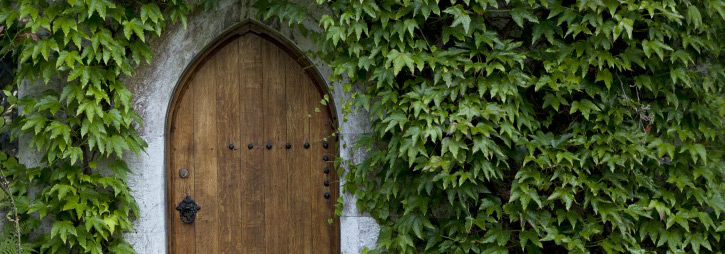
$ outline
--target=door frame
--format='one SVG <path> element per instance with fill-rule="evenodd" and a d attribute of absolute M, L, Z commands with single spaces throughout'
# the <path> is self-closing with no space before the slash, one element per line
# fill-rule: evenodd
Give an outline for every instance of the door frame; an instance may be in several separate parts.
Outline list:
<path fill-rule="evenodd" d="M 171 154 L 171 140 L 169 136 L 171 125 L 175 116 L 178 101 L 188 89 L 189 84 L 199 68 L 212 55 L 229 41 L 237 38 L 248 33 L 253 33 L 273 43 L 286 52 L 298 63 L 313 82 L 316 90 L 323 95 L 331 93 L 327 83 L 315 64 L 305 55 L 299 47 L 276 30 L 256 20 L 248 19 L 228 29 L 203 48 L 199 53 L 195 55 L 183 71 L 178 81 L 174 86 L 167 109 L 164 126 L 164 193 L 165 220 L 172 219 L 177 215 L 175 210 L 169 208 L 172 182 L 174 170 L 170 168 Z M 340 129 L 334 100 L 329 100 L 327 104 L 329 110 L 328 116 L 332 123 L 335 130 Z M 165 226 L 166 237 L 165 241 L 167 252 L 171 244 L 172 234 L 170 224 L 166 221 Z M 338 228 L 338 233 L 333 240 L 339 242 L 342 229 Z M 337 179 L 337 168 L 333 168 L 331 174 Z M 340 227 L 339 217 L 334 217 L 336 227 Z M 339 192 L 342 186 L 338 183 L 339 190 L 334 190 Z M 339 147 L 340 143 L 336 142 Z"/>

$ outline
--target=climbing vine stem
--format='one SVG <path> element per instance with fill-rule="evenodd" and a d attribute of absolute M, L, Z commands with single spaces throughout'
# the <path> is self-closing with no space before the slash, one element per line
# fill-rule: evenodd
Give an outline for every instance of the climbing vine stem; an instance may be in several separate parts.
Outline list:
<path fill-rule="evenodd" d="M 10 187 L 10 183 L 2 170 L 0 170 L 0 188 L 5 194 L 9 200 L 10 204 L 10 211 L 7 216 L 13 224 L 15 230 L 16 244 L 16 249 L 17 253 L 23 253 L 20 225 L 19 224 L 20 217 L 18 216 L 17 207 L 14 199 L 11 194 Z"/>

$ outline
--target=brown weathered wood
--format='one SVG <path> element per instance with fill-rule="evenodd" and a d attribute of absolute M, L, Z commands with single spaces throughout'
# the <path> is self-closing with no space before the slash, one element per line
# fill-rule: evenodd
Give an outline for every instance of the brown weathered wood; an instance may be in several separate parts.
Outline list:
<path fill-rule="evenodd" d="M 242 182 L 241 186 L 243 195 L 242 200 L 242 227 L 241 242 L 246 253 L 262 253 L 266 252 L 265 215 L 264 196 L 265 192 L 263 162 L 263 114 L 262 77 L 261 38 L 255 35 L 247 34 L 238 40 L 240 50 L 239 59 L 239 71 L 241 86 L 241 99 L 239 103 L 241 110 L 241 122 L 240 127 L 241 139 L 245 146 L 241 148 L 242 160 Z M 252 149 L 246 148 L 249 143 L 253 145 Z"/>
<path fill-rule="evenodd" d="M 322 143 L 328 139 L 329 131 L 326 124 L 329 120 L 328 114 L 320 103 L 323 97 L 318 93 L 309 93 L 308 101 L 310 101 L 313 109 L 311 114 L 310 130 L 312 155 L 310 158 L 310 163 L 312 170 L 313 179 L 317 179 L 318 183 L 322 182 L 326 180 L 333 182 L 332 162 L 334 158 L 328 149 L 324 149 Z M 320 184 L 313 184 L 312 209 L 312 223 L 313 231 L 326 236 L 332 236 L 331 226 L 328 222 L 328 219 L 334 219 L 332 210 L 334 210 L 334 197 L 325 200 L 324 194 L 328 193 L 332 194 L 337 191 L 328 186 Z M 315 237 L 313 240 L 313 248 L 319 252 L 316 253 L 333 253 L 332 248 L 332 237 Z M 324 173 L 324 167 L 330 167 L 331 171 L 328 175 Z M 323 158 L 325 154 L 328 154 L 330 160 L 326 162 Z"/>
<path fill-rule="evenodd" d="M 319 104 L 322 89 L 315 88 L 316 80 L 300 64 L 298 55 L 283 48 L 267 36 L 258 35 L 259 30 L 249 29 L 250 32 L 215 44 L 214 48 L 202 54 L 203 58 L 192 64 L 192 70 L 183 77 L 180 90 L 175 92 L 168 122 L 168 183 L 169 253 L 339 253 L 339 222 L 333 218 L 333 226 L 327 223 L 333 217 L 338 188 L 333 162 L 336 153 L 329 108 Z M 187 225 L 180 222 L 174 206 L 188 194 L 202 207 L 193 225 Z M 189 164 L 190 178 L 178 178 L 178 170 Z M 325 164 L 331 167 L 331 174 L 323 174 Z M 331 143 L 329 149 L 322 148 L 324 139 Z M 331 160 L 325 163 L 321 158 L 327 153 Z M 312 146 L 307 150 L 302 146 L 308 140 Z M 331 186 L 324 186 L 324 179 L 330 180 Z M 330 200 L 323 197 L 326 191 L 331 194 Z M 291 149 L 284 148 L 287 141 L 292 145 Z M 272 149 L 266 149 L 266 143 L 272 143 Z M 321 112 L 315 114 L 314 107 L 320 108 Z M 230 143 L 234 145 L 233 151 L 228 148 Z M 253 145 L 252 149 L 246 148 L 249 143 Z"/>
<path fill-rule="evenodd" d="M 217 166 L 217 132 L 216 123 L 217 119 L 216 84 L 216 74 L 214 70 L 214 62 L 220 58 L 220 54 L 214 54 L 206 63 L 201 66 L 197 74 L 197 81 L 191 89 L 195 97 L 194 102 L 195 117 L 194 128 L 195 159 L 194 159 L 196 175 L 194 179 L 195 193 L 193 197 L 201 207 L 194 222 L 196 235 L 196 253 L 219 253 L 218 230 L 219 222 L 217 214 L 219 201 L 218 197 Z"/>
<path fill-rule="evenodd" d="M 220 253 L 238 253 L 243 247 L 240 236 L 242 231 L 241 225 L 242 217 L 240 212 L 242 195 L 241 186 L 241 153 L 239 149 L 243 148 L 240 136 L 241 115 L 240 90 L 240 81 L 238 73 L 239 62 L 239 44 L 236 40 L 228 43 L 219 50 L 216 56 L 218 57 L 213 63 L 215 76 L 216 96 L 217 114 L 216 123 L 217 133 L 218 183 L 217 195 L 218 201 L 218 229 Z"/>
<path fill-rule="evenodd" d="M 310 219 L 312 197 L 309 192 L 294 190 L 310 190 L 314 184 L 323 184 L 317 179 L 312 179 L 309 173 L 311 169 L 307 159 L 310 155 L 309 149 L 305 149 L 303 144 L 309 140 L 308 94 L 309 90 L 306 75 L 296 62 L 287 60 L 286 90 L 287 110 L 286 114 L 287 122 L 287 135 L 292 146 L 287 152 L 288 167 L 286 172 L 288 176 L 291 196 L 288 200 L 292 216 L 290 226 L 292 227 L 290 235 L 290 249 L 296 253 L 309 254 L 313 253 L 312 246 L 312 231 Z"/>
<path fill-rule="evenodd" d="M 270 149 L 264 148 L 264 163 L 265 177 L 264 181 L 266 185 L 265 206 L 266 219 L 265 224 L 266 234 L 266 253 L 289 253 L 289 236 L 288 238 L 290 213 L 287 203 L 288 189 L 288 180 L 286 172 L 286 150 L 283 145 L 287 142 L 286 123 L 286 102 L 284 81 L 286 72 L 283 53 L 275 44 L 265 40 L 262 44 L 263 87 L 264 137 L 265 143 L 274 146 Z"/>
<path fill-rule="evenodd" d="M 167 202 L 168 222 L 170 229 L 170 233 L 175 237 L 169 237 L 170 253 L 180 253 L 184 250 L 193 250 L 195 242 L 194 226 L 181 222 L 178 211 L 175 209 L 177 204 L 182 201 L 185 197 L 194 195 L 194 163 L 193 130 L 194 115 L 193 106 L 193 101 L 189 93 L 185 93 L 184 95 L 175 106 L 173 122 L 170 127 L 169 134 L 170 141 L 173 145 L 169 148 L 170 150 L 171 159 L 167 174 L 171 180 L 170 189 Z M 181 178 L 178 171 L 185 167 L 189 172 L 188 178 Z"/>

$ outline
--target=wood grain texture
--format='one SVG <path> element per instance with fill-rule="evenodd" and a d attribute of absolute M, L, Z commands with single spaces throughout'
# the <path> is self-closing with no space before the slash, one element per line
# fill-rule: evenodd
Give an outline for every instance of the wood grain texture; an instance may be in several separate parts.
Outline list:
<path fill-rule="evenodd" d="M 323 97 L 320 93 L 309 93 L 308 101 L 312 102 L 313 113 L 311 114 L 310 129 L 312 155 L 310 158 L 310 164 L 313 169 L 311 174 L 314 179 L 318 179 L 317 184 L 313 184 L 313 195 L 311 204 L 312 210 L 312 217 L 311 221 L 314 232 L 328 237 L 315 237 L 313 240 L 313 249 L 317 250 L 317 253 L 335 253 L 332 248 L 334 240 L 332 226 L 327 220 L 335 220 L 334 216 L 334 206 L 335 202 L 333 193 L 337 191 L 318 183 L 327 180 L 334 183 L 334 176 L 332 170 L 334 155 L 330 154 L 330 150 L 323 147 L 323 142 L 329 141 L 330 133 L 327 123 L 329 122 L 329 117 L 328 113 L 320 103 Z M 329 167 L 331 171 L 327 174 L 323 173 L 326 167 Z M 329 200 L 324 198 L 325 193 L 331 193 Z M 329 161 L 323 161 L 324 155 L 328 155 Z"/>
<path fill-rule="evenodd" d="M 264 136 L 265 142 L 272 145 L 271 149 L 265 149 L 263 162 L 265 173 L 264 183 L 266 184 L 265 207 L 266 219 L 265 224 L 266 234 L 266 253 L 289 253 L 289 237 L 288 237 L 290 213 L 287 203 L 288 190 L 287 165 L 285 144 L 287 139 L 286 126 L 286 101 L 284 84 L 286 71 L 284 61 L 284 54 L 275 44 L 265 40 L 262 44 L 263 87 Z"/>
<path fill-rule="evenodd" d="M 171 181 L 167 204 L 168 214 L 168 225 L 172 230 L 174 237 L 169 237 L 170 253 L 181 253 L 185 250 L 194 250 L 195 236 L 194 225 L 182 223 L 175 206 L 187 196 L 194 196 L 194 178 L 196 174 L 194 168 L 194 144 L 193 136 L 194 118 L 193 101 L 190 95 L 183 98 L 175 105 L 173 122 L 170 126 L 169 135 L 170 141 L 173 145 L 169 148 L 172 156 L 167 172 L 168 177 Z M 183 168 L 187 169 L 189 173 L 188 178 L 181 178 L 178 171 Z"/>
<path fill-rule="evenodd" d="M 263 140 L 263 114 L 262 77 L 261 38 L 255 35 L 247 34 L 238 40 L 240 50 L 239 59 L 239 72 L 241 89 L 240 102 L 241 122 L 240 126 L 241 140 L 246 143 L 241 153 L 242 159 L 242 182 L 241 186 L 243 195 L 241 212 L 242 218 L 242 229 L 241 240 L 245 253 L 262 253 L 266 252 L 265 211 L 264 203 L 265 199 L 265 170 L 263 170 Z M 252 150 L 247 148 L 247 144 L 253 144 Z"/>
<path fill-rule="evenodd" d="M 220 253 L 236 253 L 243 247 L 240 236 L 242 230 L 240 226 L 242 222 L 241 209 L 242 192 L 241 187 L 241 148 L 243 147 L 240 135 L 241 116 L 240 89 L 238 70 L 239 64 L 239 43 L 234 40 L 221 47 L 217 54 L 217 59 L 213 62 L 215 78 L 217 114 L 216 123 L 217 133 L 216 137 L 217 141 L 218 173 L 218 187 L 217 191 L 219 228 L 218 229 Z"/>
<path fill-rule="evenodd" d="M 310 220 L 311 212 L 310 204 L 313 198 L 308 191 L 294 191 L 298 190 L 311 190 L 313 185 L 323 183 L 318 179 L 312 179 L 309 173 L 311 169 L 307 159 L 312 155 L 309 149 L 305 149 L 303 144 L 309 141 L 309 125 L 310 119 L 308 110 L 309 106 L 307 77 L 298 64 L 290 59 L 286 61 L 287 69 L 285 82 L 287 106 L 286 113 L 287 135 L 292 148 L 288 150 L 287 158 L 289 162 L 287 170 L 291 197 L 287 200 L 293 216 L 291 220 L 290 249 L 296 253 L 309 254 L 313 253 L 312 246 L 312 229 Z"/>
<path fill-rule="evenodd" d="M 169 119 L 168 182 L 169 253 L 339 253 L 339 222 L 335 218 L 330 226 L 328 219 L 334 218 L 334 207 L 338 190 L 333 161 L 336 154 L 329 109 L 319 104 L 322 94 L 311 77 L 296 60 L 297 56 L 283 49 L 269 38 L 251 32 L 233 36 L 224 42 L 217 43 L 212 52 L 204 53 L 204 58 L 193 64 L 194 71 L 183 78 L 182 92 L 175 93 Z M 190 225 L 181 223 L 174 206 L 187 195 L 191 196 L 202 208 L 197 214 L 196 221 Z M 178 169 L 182 167 L 190 167 L 190 178 L 178 178 Z M 331 142 L 328 150 L 321 147 L 324 140 Z M 331 168 L 330 174 L 323 174 L 325 165 Z M 326 153 L 331 159 L 327 162 L 321 160 Z M 326 191 L 331 194 L 330 199 L 323 198 Z M 311 144 L 309 149 L 304 148 L 305 141 Z M 270 150 L 265 147 L 268 142 L 273 146 Z M 324 186 L 324 180 L 330 181 L 330 186 Z M 229 144 L 233 144 L 235 149 L 229 149 Z M 321 112 L 315 114 L 316 106 Z M 284 147 L 289 142 L 292 148 Z"/>
<path fill-rule="evenodd" d="M 196 177 L 194 178 L 195 192 L 194 198 L 201 209 L 196 216 L 195 227 L 196 253 L 219 253 L 219 241 L 218 228 L 219 224 L 218 213 L 218 196 L 217 137 L 217 131 L 216 124 L 217 120 L 216 83 L 216 76 L 213 63 L 219 59 L 219 54 L 215 54 L 209 60 L 201 66 L 197 74 L 197 81 L 191 89 L 194 99 L 195 120 L 194 124 L 195 164 Z"/>

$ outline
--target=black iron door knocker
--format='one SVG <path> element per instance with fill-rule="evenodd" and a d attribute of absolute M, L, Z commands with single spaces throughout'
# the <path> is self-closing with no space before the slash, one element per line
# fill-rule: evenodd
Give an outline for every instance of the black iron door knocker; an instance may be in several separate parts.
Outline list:
<path fill-rule="evenodd" d="M 200 210 L 201 207 L 197 204 L 195 202 L 190 196 L 186 196 L 184 200 L 179 203 L 176 208 L 179 212 L 181 221 L 187 224 L 190 224 L 194 222 L 197 211 Z"/>

